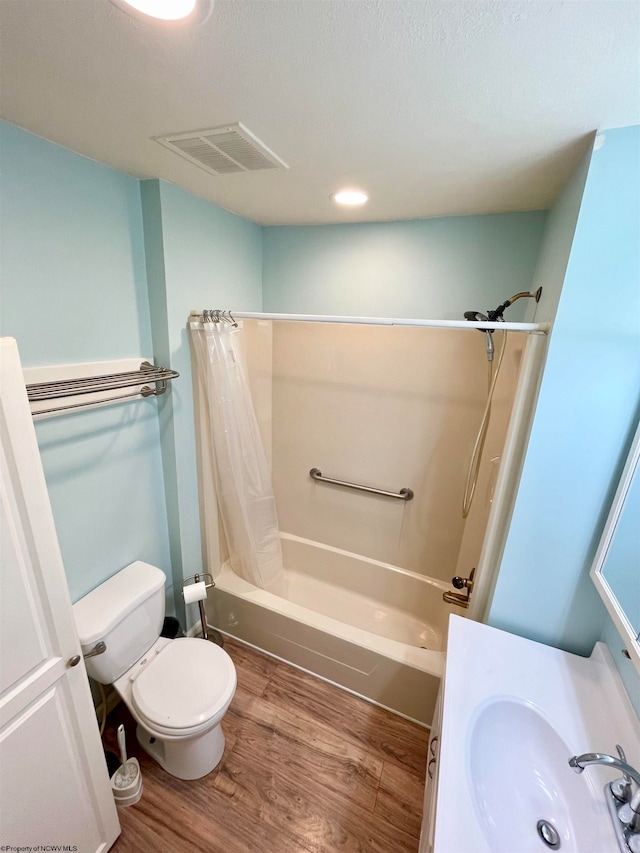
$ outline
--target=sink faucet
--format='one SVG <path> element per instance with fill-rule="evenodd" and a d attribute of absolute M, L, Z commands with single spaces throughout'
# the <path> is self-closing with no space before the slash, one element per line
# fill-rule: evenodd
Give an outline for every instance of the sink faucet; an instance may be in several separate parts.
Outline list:
<path fill-rule="evenodd" d="M 593 753 L 587 753 L 580 756 L 574 756 L 569 759 L 569 764 L 577 774 L 582 773 L 587 766 L 594 765 L 603 765 L 617 768 L 624 774 L 634 780 L 640 788 L 640 772 L 620 758 L 616 758 L 607 754 Z"/>
<path fill-rule="evenodd" d="M 592 765 L 602 765 L 619 769 L 624 777 L 611 783 L 608 787 L 612 801 L 615 805 L 613 813 L 617 812 L 618 819 L 624 828 L 624 836 L 627 848 L 633 852 L 640 851 L 640 772 L 626 762 L 626 758 L 622 747 L 617 744 L 618 758 L 607 754 L 595 753 L 588 753 L 570 758 L 568 763 L 577 774 L 582 773 L 585 768 Z M 632 779 L 636 785 L 636 791 L 632 794 Z"/>

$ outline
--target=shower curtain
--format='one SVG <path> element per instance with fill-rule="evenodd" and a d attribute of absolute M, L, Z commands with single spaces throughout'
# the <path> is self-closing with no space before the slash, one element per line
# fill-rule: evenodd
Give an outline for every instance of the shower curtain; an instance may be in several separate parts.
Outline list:
<path fill-rule="evenodd" d="M 210 425 L 209 440 L 214 464 L 217 498 L 232 567 L 238 575 L 256 586 L 278 594 L 284 594 L 284 580 L 280 539 L 276 508 L 269 467 L 263 447 L 251 396 L 244 363 L 241 326 L 220 321 L 191 324 L 193 349 Z"/>

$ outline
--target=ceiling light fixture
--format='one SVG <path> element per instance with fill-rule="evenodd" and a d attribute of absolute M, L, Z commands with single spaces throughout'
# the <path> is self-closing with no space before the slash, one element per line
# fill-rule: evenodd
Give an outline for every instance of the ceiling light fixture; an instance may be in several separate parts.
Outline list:
<path fill-rule="evenodd" d="M 210 15 L 213 5 L 213 0 L 111 0 L 112 3 L 135 17 L 148 20 L 149 17 L 166 22 L 180 21 L 188 18 L 190 22 L 203 23 Z"/>
<path fill-rule="evenodd" d="M 360 190 L 346 189 L 337 192 L 330 195 L 331 200 L 338 204 L 346 206 L 356 206 L 364 204 L 368 201 L 368 195 L 364 192 Z"/>

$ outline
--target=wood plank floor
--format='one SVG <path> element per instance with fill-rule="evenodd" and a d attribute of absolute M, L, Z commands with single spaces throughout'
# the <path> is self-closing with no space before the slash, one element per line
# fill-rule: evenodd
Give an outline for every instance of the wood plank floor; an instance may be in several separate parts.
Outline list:
<path fill-rule="evenodd" d="M 222 724 L 227 744 L 220 766 L 204 779 L 188 782 L 171 777 L 139 747 L 135 739 L 135 723 L 121 702 L 108 718 L 104 736 L 105 747 L 117 752 L 115 730 L 120 721 L 125 724 L 130 753 L 139 759 L 143 774 L 144 794 L 138 805 L 118 810 L 123 832 L 112 849 L 116 853 L 329 853 L 334 850 L 364 853 L 415 853 L 418 849 L 428 737 L 428 731 L 291 667 L 229 639 L 224 646 L 234 661 L 239 679 L 236 695 Z"/>

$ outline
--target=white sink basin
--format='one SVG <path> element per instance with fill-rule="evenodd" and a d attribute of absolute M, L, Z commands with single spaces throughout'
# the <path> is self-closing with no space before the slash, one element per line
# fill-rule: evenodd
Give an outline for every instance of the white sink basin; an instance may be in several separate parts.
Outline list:
<path fill-rule="evenodd" d="M 478 820 L 492 851 L 499 853 L 541 853 L 548 848 L 541 839 L 537 827 L 539 820 L 547 821 L 558 833 L 561 850 L 567 853 L 598 849 L 590 818 L 599 798 L 586 774 L 578 777 L 567 764 L 572 752 L 556 731 L 533 706 L 517 700 L 497 699 L 481 707 L 471 724 L 468 742 L 468 764 Z"/>
<path fill-rule="evenodd" d="M 589 659 L 577 656 L 453 615 L 450 620 L 443 700 L 444 710 L 437 751 L 433 853 L 547 853 L 551 849 L 538 834 L 538 821 L 546 821 L 558 834 L 560 853 L 618 853 L 618 845 L 604 795 L 604 786 L 618 775 L 610 768 L 594 765 L 577 775 L 567 762 L 574 755 L 590 752 L 615 753 L 615 744 L 623 745 L 630 765 L 640 767 L 640 726 L 606 646 L 597 643 Z"/>

